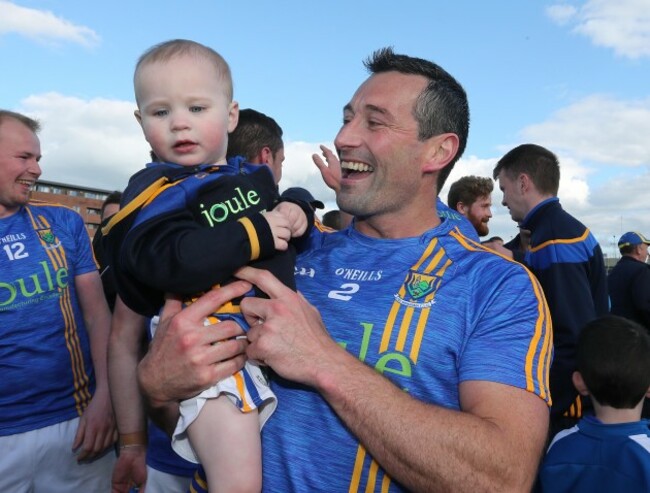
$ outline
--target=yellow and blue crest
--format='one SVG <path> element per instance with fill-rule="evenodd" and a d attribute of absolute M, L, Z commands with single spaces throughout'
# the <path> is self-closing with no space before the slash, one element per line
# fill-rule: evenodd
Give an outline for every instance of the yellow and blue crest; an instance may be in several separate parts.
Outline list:
<path fill-rule="evenodd" d="M 443 279 L 434 275 L 424 274 L 414 271 L 410 271 L 405 281 L 405 288 L 412 300 L 419 300 L 436 291 Z"/>

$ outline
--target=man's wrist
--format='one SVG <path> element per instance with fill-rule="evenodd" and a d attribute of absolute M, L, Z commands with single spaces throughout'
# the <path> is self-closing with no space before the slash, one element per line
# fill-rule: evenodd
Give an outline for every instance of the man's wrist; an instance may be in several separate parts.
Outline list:
<path fill-rule="evenodd" d="M 145 447 L 147 444 L 147 433 L 144 431 L 138 431 L 130 433 L 123 434 L 119 434 L 119 448 L 121 449 L 139 447 Z"/>

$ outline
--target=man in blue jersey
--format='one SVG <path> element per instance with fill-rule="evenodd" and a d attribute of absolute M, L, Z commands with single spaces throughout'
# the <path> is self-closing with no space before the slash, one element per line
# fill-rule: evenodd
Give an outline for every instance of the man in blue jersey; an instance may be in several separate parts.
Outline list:
<path fill-rule="evenodd" d="M 272 383 L 280 404 L 263 431 L 264 491 L 525 491 L 531 487 L 547 434 L 549 398 L 546 377 L 552 351 L 547 309 L 539 285 L 523 267 L 491 252 L 463 233 L 459 222 L 437 214 L 437 193 L 465 146 L 470 119 L 465 91 L 452 76 L 431 62 L 381 49 L 366 62 L 371 74 L 343 110 L 343 125 L 334 142 L 341 161 L 329 159 L 329 167 L 318 161 L 327 183 L 336 188 L 338 208 L 356 216 L 351 228 L 333 233 L 314 232 L 310 249 L 299 256 L 296 266 L 297 293 L 287 290 L 268 272 L 247 268 L 238 273 L 243 280 L 209 293 L 181 313 L 179 301 L 167 301 L 162 325 L 139 369 L 139 380 L 153 407 L 173 418 L 178 411 L 176 401 L 242 366 L 245 341 L 228 339 L 240 331 L 225 322 L 209 333 L 199 327 L 204 313 L 244 292 L 254 283 L 271 299 L 245 299 L 240 306 L 249 323 L 247 356 L 264 362 L 277 374 Z"/>
<path fill-rule="evenodd" d="M 553 323 L 553 335 L 555 354 L 550 374 L 550 386 L 553 398 L 551 414 L 551 434 L 574 424 L 581 415 L 584 403 L 572 383 L 571 376 L 575 369 L 575 349 L 579 332 L 586 323 L 609 312 L 607 282 L 603 256 L 600 246 L 587 227 L 563 209 L 557 196 L 560 178 L 559 161 L 553 153 L 539 145 L 525 144 L 513 149 L 501 158 L 494 169 L 493 175 L 503 193 L 503 204 L 508 208 L 512 218 L 522 230 L 529 231 L 528 247 L 525 251 L 511 252 L 502 247 L 498 250 L 524 263 L 538 278 L 548 302 Z M 520 244 L 519 236 L 509 244 Z"/>
<path fill-rule="evenodd" d="M 110 473 L 114 460 L 113 445 L 115 430 L 107 379 L 106 355 L 110 316 L 85 225 L 78 213 L 59 205 L 29 201 L 29 193 L 41 173 L 40 161 L 39 123 L 21 114 L 0 109 L 0 458 L 0 491 L 28 491 L 36 493 L 64 493 L 74 491 L 109 491 Z"/>

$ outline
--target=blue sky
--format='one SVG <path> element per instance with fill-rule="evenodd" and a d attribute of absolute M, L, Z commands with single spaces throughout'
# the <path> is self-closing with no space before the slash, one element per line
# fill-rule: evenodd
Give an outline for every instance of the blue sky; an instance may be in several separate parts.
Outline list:
<path fill-rule="evenodd" d="M 626 230 L 650 231 L 650 0 L 551 0 L 435 1 L 335 0 L 327 2 L 285 1 L 132 1 L 92 2 L 72 0 L 0 0 L 0 107 L 24 112 L 42 120 L 43 179 L 118 190 L 147 160 L 147 146 L 132 115 L 135 107 L 131 81 L 135 60 L 151 45 L 172 38 L 190 38 L 216 48 L 231 65 L 235 82 L 235 97 L 243 108 L 252 107 L 273 116 L 285 130 L 286 155 L 283 186 L 304 185 L 334 208 L 333 195 L 323 186 L 309 156 L 332 141 L 341 123 L 343 106 L 366 76 L 361 61 L 377 48 L 391 45 L 395 51 L 433 60 L 454 75 L 468 91 L 472 120 L 467 150 L 450 177 L 450 182 L 466 174 L 490 175 L 495 162 L 512 147 L 528 141 L 544 145 L 560 156 L 562 177 L 559 195 L 565 207 L 590 227 L 609 256 L 614 254 L 613 242 Z M 517 232 L 495 190 L 491 232 L 509 238 Z"/>

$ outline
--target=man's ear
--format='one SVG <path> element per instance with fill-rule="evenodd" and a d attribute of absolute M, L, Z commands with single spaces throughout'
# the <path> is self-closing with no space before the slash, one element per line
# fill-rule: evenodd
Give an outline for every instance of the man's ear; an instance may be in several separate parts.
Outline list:
<path fill-rule="evenodd" d="M 457 154 L 459 147 L 459 140 L 457 135 L 453 133 L 446 133 L 432 137 L 430 146 L 425 157 L 425 163 L 422 169 L 423 172 L 434 172 L 439 171 L 451 162 Z"/>
<path fill-rule="evenodd" d="M 258 155 L 258 159 L 260 164 L 266 164 L 268 165 L 271 161 L 273 157 L 273 153 L 270 148 L 271 147 L 265 146 L 259 151 Z"/>
<path fill-rule="evenodd" d="M 586 396 L 590 395 L 589 391 L 580 372 L 575 370 L 572 375 L 572 380 L 574 385 L 577 390 L 581 395 Z"/>
<path fill-rule="evenodd" d="M 469 207 L 464 204 L 465 203 L 459 201 L 456 205 L 455 208 L 458 212 L 464 216 L 467 216 L 468 211 Z"/>
<path fill-rule="evenodd" d="M 530 177 L 530 176 L 525 173 L 521 173 L 518 178 L 518 185 L 520 188 L 521 193 L 523 193 L 529 191 L 533 185 L 533 183 Z"/>
<path fill-rule="evenodd" d="M 228 133 L 231 133 L 236 127 L 238 123 L 239 111 L 239 106 L 237 101 L 232 101 L 229 106 L 228 119 Z"/>

